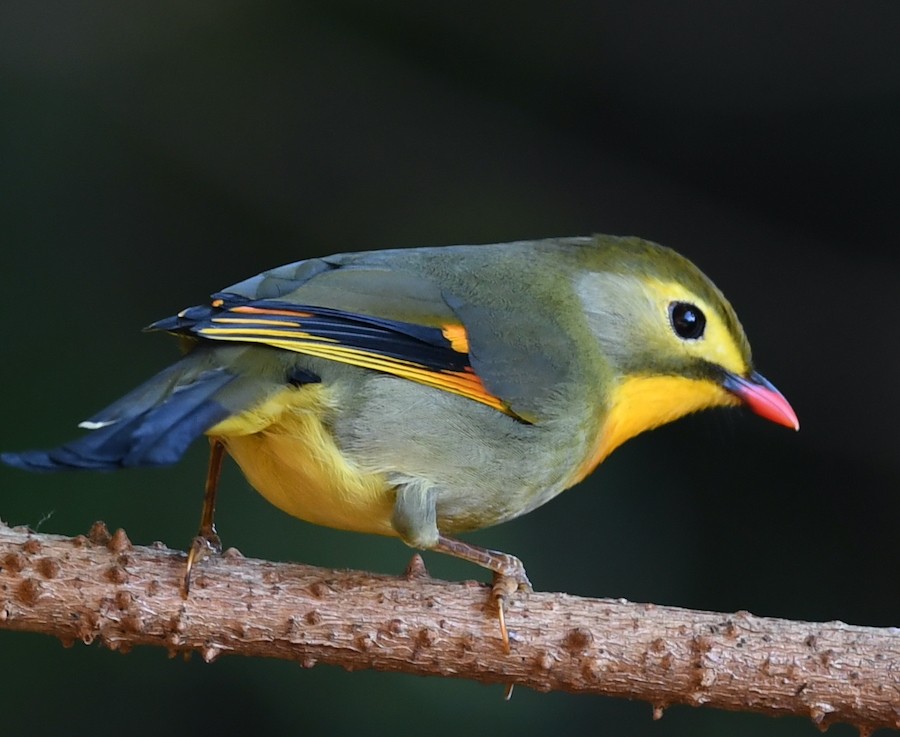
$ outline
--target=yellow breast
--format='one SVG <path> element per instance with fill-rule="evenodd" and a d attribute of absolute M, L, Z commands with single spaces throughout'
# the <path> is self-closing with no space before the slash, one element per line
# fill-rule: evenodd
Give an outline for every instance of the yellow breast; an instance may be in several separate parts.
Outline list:
<path fill-rule="evenodd" d="M 315 524 L 353 531 L 396 536 L 390 522 L 395 494 L 383 475 L 361 472 L 344 457 L 324 421 L 333 407 L 328 390 L 319 383 L 285 390 L 252 409 L 229 418 L 210 429 L 207 434 L 222 440 L 252 486 L 270 502 L 288 514 Z"/>

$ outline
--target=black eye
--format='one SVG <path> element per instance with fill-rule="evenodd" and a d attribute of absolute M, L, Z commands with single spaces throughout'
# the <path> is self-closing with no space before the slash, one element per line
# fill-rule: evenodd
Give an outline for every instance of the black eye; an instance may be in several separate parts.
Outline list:
<path fill-rule="evenodd" d="M 669 307 L 669 315 L 672 328 L 679 337 L 686 340 L 695 340 L 701 338 L 704 332 L 706 324 L 706 317 L 699 308 L 692 304 L 684 302 L 672 302 Z"/>

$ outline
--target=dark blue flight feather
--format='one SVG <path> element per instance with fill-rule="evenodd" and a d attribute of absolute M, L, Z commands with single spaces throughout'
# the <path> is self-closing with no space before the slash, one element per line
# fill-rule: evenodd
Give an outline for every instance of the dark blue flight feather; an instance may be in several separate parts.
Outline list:
<path fill-rule="evenodd" d="M 150 399 L 132 405 L 127 412 L 121 399 L 109 408 L 116 410 L 113 414 L 106 410 L 97 414 L 98 419 L 115 415 L 122 417 L 95 429 L 83 437 L 54 449 L 0 454 L 0 460 L 11 466 L 32 471 L 52 471 L 70 469 L 89 469 L 110 470 L 124 467 L 169 465 L 179 460 L 191 442 L 208 429 L 232 413 L 217 402 L 214 395 L 237 377 L 223 369 L 202 371 L 191 383 L 178 387 L 162 400 L 145 389 L 154 379 L 128 396 L 133 397 L 143 390 Z M 153 378 L 169 382 L 172 367 Z"/>

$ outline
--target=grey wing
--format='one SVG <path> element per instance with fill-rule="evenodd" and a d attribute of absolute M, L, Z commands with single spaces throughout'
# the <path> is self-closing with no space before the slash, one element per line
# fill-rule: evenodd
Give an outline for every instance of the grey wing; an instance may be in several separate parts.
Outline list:
<path fill-rule="evenodd" d="M 514 275 L 522 284 L 514 290 L 517 299 L 507 302 L 493 298 L 498 289 L 508 289 L 509 274 L 491 267 L 490 246 L 411 249 L 349 253 L 295 262 L 265 272 L 213 294 L 213 299 L 234 295 L 259 303 L 321 307 L 435 329 L 462 328 L 470 365 L 489 393 L 501 399 L 518 417 L 532 423 L 541 421 L 557 387 L 571 376 L 573 346 L 570 334 L 562 328 L 555 314 L 529 293 L 527 275 Z M 156 323 L 151 328 L 178 330 L 178 317 Z M 206 306 L 184 310 L 179 316 L 192 317 L 190 309 L 208 310 Z"/>

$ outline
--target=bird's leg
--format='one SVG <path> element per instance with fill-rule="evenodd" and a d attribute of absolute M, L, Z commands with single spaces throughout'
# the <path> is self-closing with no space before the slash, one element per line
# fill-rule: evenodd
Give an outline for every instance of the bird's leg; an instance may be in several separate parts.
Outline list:
<path fill-rule="evenodd" d="M 505 652 L 510 652 L 509 637 L 505 617 L 505 604 L 509 596 L 519 589 L 530 590 L 531 586 L 520 560 L 511 555 L 490 550 L 441 535 L 437 525 L 437 490 L 425 482 L 400 484 L 396 490 L 396 497 L 391 521 L 395 531 L 411 547 L 444 553 L 471 562 L 494 572 L 492 598 L 497 604 L 501 636 Z"/>
<path fill-rule="evenodd" d="M 463 559 L 493 571 L 494 579 L 492 590 L 492 598 L 496 602 L 501 635 L 505 652 L 510 653 L 509 637 L 505 619 L 505 605 L 509 596 L 519 590 L 531 591 L 531 585 L 521 561 L 512 555 L 475 546 L 455 539 L 439 536 L 438 541 L 431 549 Z"/>
<path fill-rule="evenodd" d="M 190 590 L 191 576 L 193 565 L 211 553 L 221 553 L 221 542 L 214 525 L 215 504 L 225 447 L 221 440 L 214 438 L 210 438 L 210 452 L 208 470 L 205 486 L 203 504 L 198 534 L 192 540 L 183 581 L 182 594 L 186 598 Z"/>

